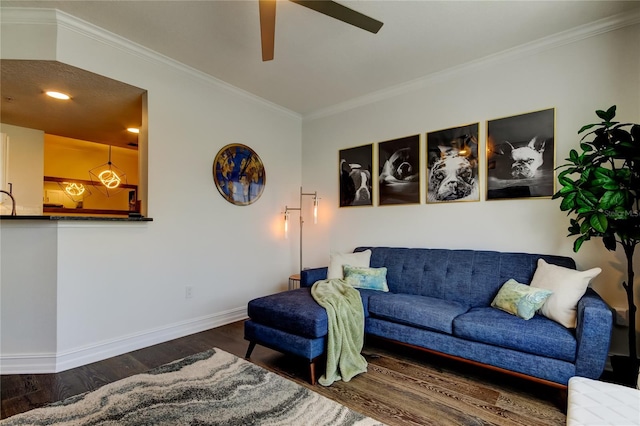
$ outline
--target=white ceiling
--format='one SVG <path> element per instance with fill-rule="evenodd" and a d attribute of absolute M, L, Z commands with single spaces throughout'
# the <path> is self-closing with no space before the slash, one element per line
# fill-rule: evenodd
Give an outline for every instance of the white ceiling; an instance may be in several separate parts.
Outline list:
<path fill-rule="evenodd" d="M 450 1 L 350 0 L 339 2 L 385 23 L 378 34 L 372 34 L 285 0 L 278 1 L 276 16 L 275 60 L 269 62 L 261 62 L 258 0 L 205 1 L 116 1 L 57 1 L 1 0 L 2 7 L 28 7 L 55 8 L 89 22 L 304 116 L 453 67 L 607 17 L 640 9 L 639 1 Z"/>

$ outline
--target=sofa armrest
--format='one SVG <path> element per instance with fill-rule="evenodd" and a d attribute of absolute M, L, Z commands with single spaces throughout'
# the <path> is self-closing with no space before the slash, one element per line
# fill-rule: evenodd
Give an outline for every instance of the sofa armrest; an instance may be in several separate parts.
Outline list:
<path fill-rule="evenodd" d="M 576 333 L 577 345 L 576 364 L 576 375 L 593 379 L 598 379 L 602 373 L 607 359 L 613 325 L 613 317 L 611 309 L 593 289 L 588 288 L 586 294 L 579 300 L 577 308 L 577 322 Z"/>
<path fill-rule="evenodd" d="M 301 272 L 301 276 L 300 287 L 311 287 L 316 281 L 326 279 L 328 271 L 328 267 L 318 268 L 306 269 Z"/>

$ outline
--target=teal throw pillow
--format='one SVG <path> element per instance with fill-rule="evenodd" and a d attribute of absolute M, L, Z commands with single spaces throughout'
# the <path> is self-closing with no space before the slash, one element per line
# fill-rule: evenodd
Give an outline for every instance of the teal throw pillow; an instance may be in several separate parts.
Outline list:
<path fill-rule="evenodd" d="M 503 285 L 494 299 L 491 306 L 512 314 L 527 320 L 534 316 L 536 311 L 544 304 L 547 299 L 553 292 L 549 290 L 542 289 L 519 283 L 515 279 L 510 279 Z"/>
<path fill-rule="evenodd" d="M 386 267 L 377 268 L 357 267 L 348 265 L 344 265 L 343 268 L 345 280 L 348 284 L 355 288 L 376 290 L 381 291 L 388 292 L 389 290 L 386 279 L 387 269 Z"/>

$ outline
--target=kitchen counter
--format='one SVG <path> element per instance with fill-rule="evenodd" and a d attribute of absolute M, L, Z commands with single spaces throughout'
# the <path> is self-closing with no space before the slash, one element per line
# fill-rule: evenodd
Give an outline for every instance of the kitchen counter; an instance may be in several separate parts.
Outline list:
<path fill-rule="evenodd" d="M 18 221 L 23 220 L 61 221 L 100 221 L 123 222 L 148 222 L 154 220 L 151 218 L 139 216 L 129 217 L 124 216 L 122 217 L 94 216 L 65 216 L 43 215 L 19 215 L 15 216 L 7 215 L 0 215 L 0 220 Z"/>

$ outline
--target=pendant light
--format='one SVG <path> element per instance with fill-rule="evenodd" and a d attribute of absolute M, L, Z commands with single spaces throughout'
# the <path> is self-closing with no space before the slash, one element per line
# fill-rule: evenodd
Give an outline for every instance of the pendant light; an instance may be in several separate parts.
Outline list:
<path fill-rule="evenodd" d="M 109 146 L 108 157 L 108 162 L 89 170 L 90 178 L 93 186 L 108 197 L 115 195 L 124 189 L 121 184 L 127 184 L 126 175 L 122 170 L 112 163 L 111 156 L 113 147 Z"/>

